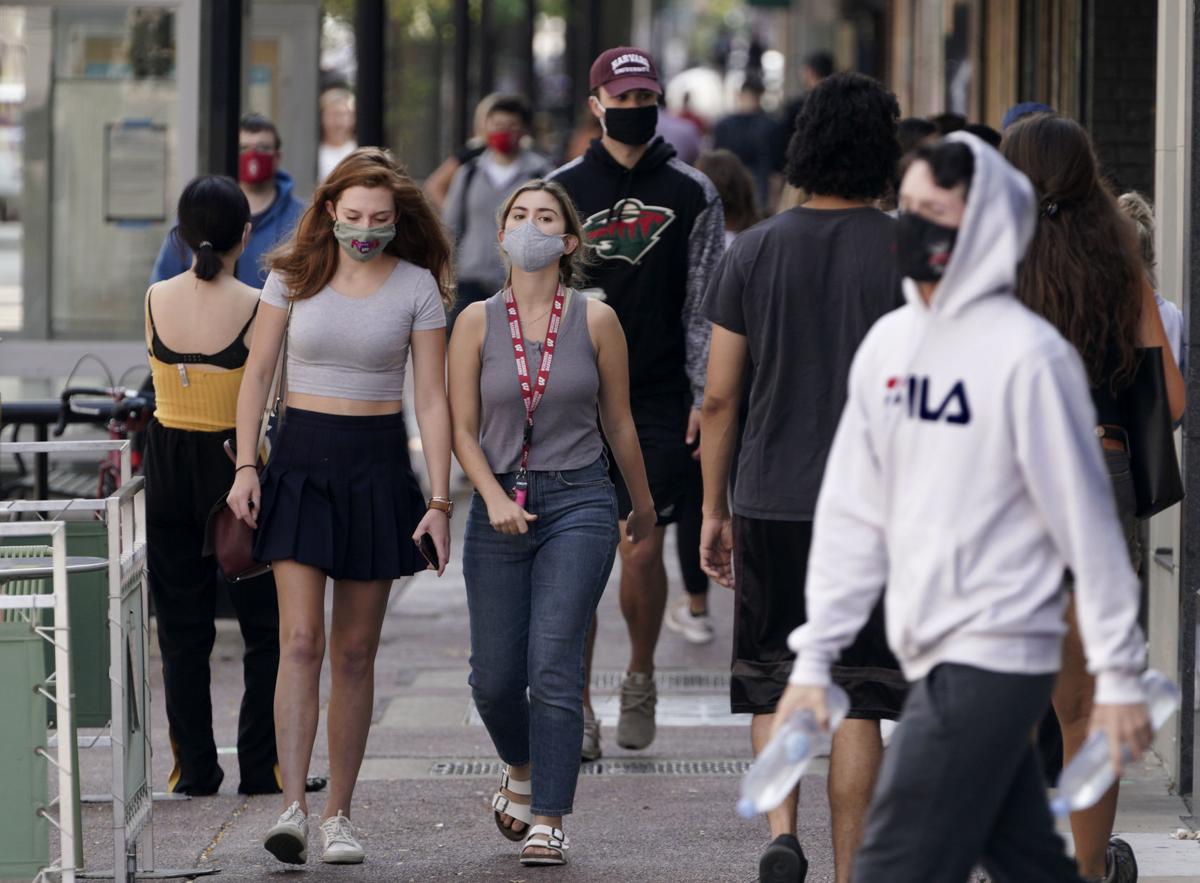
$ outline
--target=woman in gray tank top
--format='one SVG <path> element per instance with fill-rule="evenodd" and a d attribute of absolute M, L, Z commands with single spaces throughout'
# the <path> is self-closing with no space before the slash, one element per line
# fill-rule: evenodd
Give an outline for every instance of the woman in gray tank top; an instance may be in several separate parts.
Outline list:
<path fill-rule="evenodd" d="M 583 726 L 584 652 L 587 630 L 611 570 L 618 539 L 618 515 L 597 416 L 634 501 L 625 527 L 632 543 L 649 536 L 656 518 L 629 404 L 627 348 L 621 327 L 612 309 L 569 288 L 583 268 L 582 229 L 574 207 L 561 185 L 536 180 L 520 187 L 501 208 L 499 239 L 509 267 L 509 286 L 488 300 L 469 306 L 457 320 L 450 346 L 449 369 L 454 452 L 475 486 L 464 541 L 464 568 L 471 625 L 471 683 L 474 700 L 506 769 L 492 803 L 497 826 L 508 840 L 523 841 L 519 859 L 526 865 L 564 865 L 567 845 L 561 818 L 572 811 Z"/>

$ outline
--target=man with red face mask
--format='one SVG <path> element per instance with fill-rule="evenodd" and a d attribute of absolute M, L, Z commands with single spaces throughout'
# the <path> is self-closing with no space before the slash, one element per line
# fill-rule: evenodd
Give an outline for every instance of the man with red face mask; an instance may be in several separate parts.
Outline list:
<path fill-rule="evenodd" d="M 525 98 L 514 95 L 503 95 L 494 99 L 485 117 L 484 130 L 487 145 L 483 153 L 463 164 L 454 175 L 442 209 L 443 220 L 454 236 L 456 247 L 457 296 L 450 322 L 472 302 L 484 300 L 497 292 L 504 284 L 506 269 L 497 246 L 496 212 L 511 192 L 526 181 L 544 176 L 552 170 L 545 158 L 522 145 L 532 125 L 532 111 Z"/>
<path fill-rule="evenodd" d="M 289 173 L 279 168 L 281 141 L 278 131 L 271 121 L 258 114 L 245 114 L 239 122 L 239 184 L 251 207 L 251 231 L 245 251 L 237 262 L 236 275 L 240 281 L 255 288 L 261 288 L 267 274 L 262 265 L 263 256 L 291 234 L 306 206 L 293 195 L 293 180 Z M 173 228 L 164 241 L 150 277 L 151 284 L 176 276 L 191 266 L 193 256 L 187 246 L 178 239 Z"/>

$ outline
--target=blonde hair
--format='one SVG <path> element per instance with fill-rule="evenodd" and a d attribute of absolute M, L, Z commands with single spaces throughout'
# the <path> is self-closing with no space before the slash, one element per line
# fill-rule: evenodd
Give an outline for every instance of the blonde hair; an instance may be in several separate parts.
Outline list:
<path fill-rule="evenodd" d="M 1155 218 L 1153 205 L 1138 191 L 1130 191 L 1119 196 L 1117 202 L 1120 209 L 1136 226 L 1143 265 L 1152 285 L 1157 289 L 1157 262 L 1154 239 L 1155 235 Z"/>
<path fill-rule="evenodd" d="M 345 103 L 349 108 L 354 109 L 355 103 L 354 93 L 347 89 L 342 87 L 331 87 L 322 92 L 319 98 L 319 109 L 323 111 L 329 106 L 335 103 Z"/>
<path fill-rule="evenodd" d="M 579 287 L 585 284 L 587 269 L 595 260 L 587 244 L 582 224 L 573 201 L 563 186 L 555 181 L 536 179 L 519 186 L 505 201 L 497 214 L 498 229 L 503 229 L 517 199 L 525 192 L 543 191 L 552 195 L 559 204 L 565 224 L 564 235 L 575 236 L 580 245 L 570 254 L 564 254 L 559 261 L 559 280 L 564 287 Z M 511 285 L 511 261 L 501 247 L 500 252 L 507 269 L 505 287 Z"/>

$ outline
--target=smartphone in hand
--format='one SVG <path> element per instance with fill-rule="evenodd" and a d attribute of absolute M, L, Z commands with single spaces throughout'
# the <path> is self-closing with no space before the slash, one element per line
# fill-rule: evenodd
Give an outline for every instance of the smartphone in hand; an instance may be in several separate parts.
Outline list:
<path fill-rule="evenodd" d="M 417 544 L 421 554 L 428 563 L 431 569 L 435 570 L 439 570 L 439 559 L 437 550 L 434 541 L 429 533 L 422 534 Z"/>

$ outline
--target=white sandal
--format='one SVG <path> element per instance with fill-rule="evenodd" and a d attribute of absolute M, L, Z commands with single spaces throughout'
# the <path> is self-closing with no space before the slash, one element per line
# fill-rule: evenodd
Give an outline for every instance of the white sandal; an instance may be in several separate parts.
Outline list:
<path fill-rule="evenodd" d="M 520 863 L 525 866 L 550 866 L 565 865 L 567 861 L 565 852 L 569 847 L 568 839 L 562 830 L 548 825 L 540 824 L 532 826 L 527 833 L 520 857 Z M 557 855 L 547 855 L 527 856 L 526 852 L 531 848 L 542 849 L 557 853 Z"/>
<path fill-rule="evenodd" d="M 517 842 L 524 840 L 533 822 L 533 817 L 530 804 L 513 802 L 502 791 L 507 790 L 516 795 L 523 796 L 532 796 L 531 782 L 511 779 L 507 765 L 502 775 L 500 787 L 493 796 L 491 804 L 494 811 L 494 819 L 501 833 L 510 841 Z M 504 824 L 501 817 L 502 814 L 507 815 L 512 819 L 523 823 L 525 827 L 518 832 Z"/>

